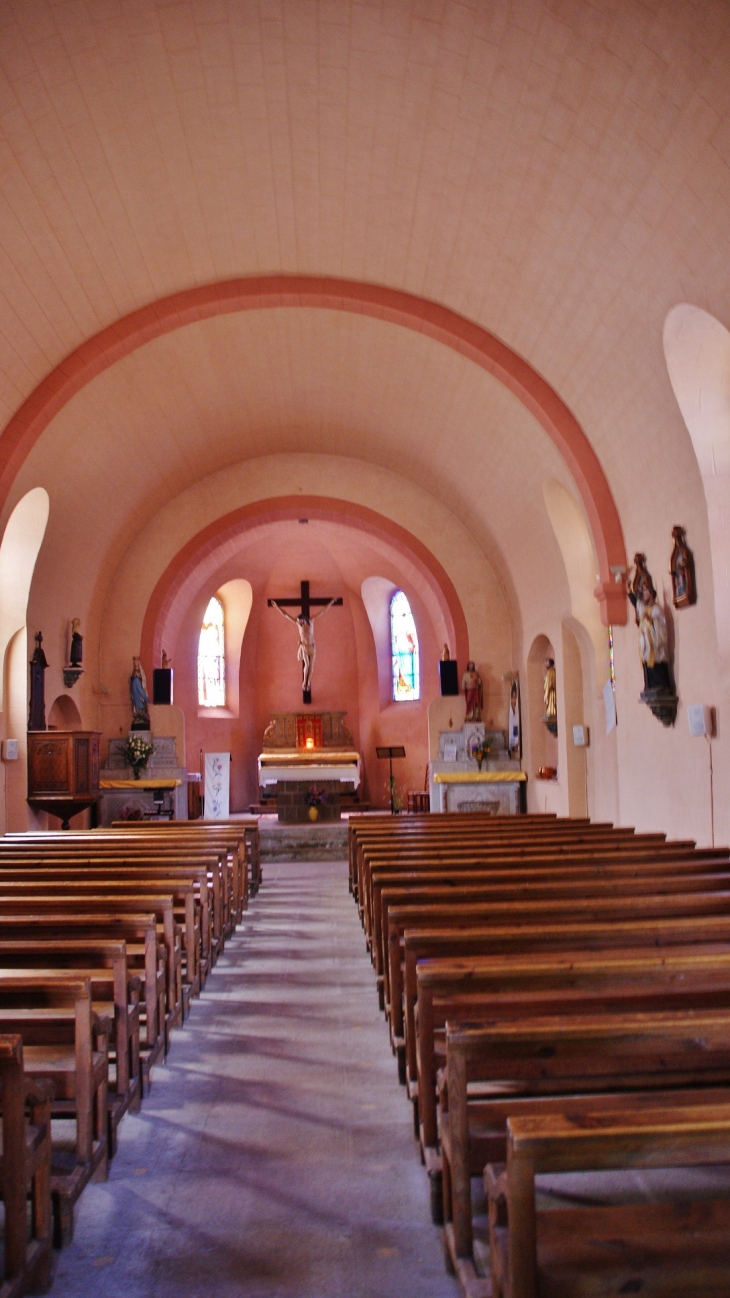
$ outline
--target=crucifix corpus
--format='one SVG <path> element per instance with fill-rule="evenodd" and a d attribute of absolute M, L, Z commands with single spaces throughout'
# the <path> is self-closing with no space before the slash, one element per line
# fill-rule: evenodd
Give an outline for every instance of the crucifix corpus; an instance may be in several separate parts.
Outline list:
<path fill-rule="evenodd" d="M 311 679 L 316 652 L 313 622 L 331 607 L 344 605 L 342 597 L 310 597 L 310 582 L 302 580 L 300 584 L 300 597 L 288 599 L 268 599 L 267 603 L 297 627 L 300 640 L 297 657 L 302 662 L 303 674 L 303 702 L 307 704 L 311 703 Z M 300 607 L 300 613 L 295 617 L 285 611 L 285 607 Z M 319 608 L 318 613 L 312 613 L 313 606 Z"/>

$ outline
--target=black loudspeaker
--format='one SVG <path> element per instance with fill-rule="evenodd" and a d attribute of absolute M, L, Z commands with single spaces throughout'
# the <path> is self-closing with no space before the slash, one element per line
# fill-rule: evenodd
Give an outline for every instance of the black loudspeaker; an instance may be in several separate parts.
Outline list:
<path fill-rule="evenodd" d="M 457 696 L 459 692 L 458 675 L 457 664 L 456 660 L 439 660 L 440 688 L 442 696 Z"/>
<path fill-rule="evenodd" d="M 153 671 L 153 704 L 158 705 L 171 705 L 173 701 L 173 672 L 172 668 L 155 668 Z"/>

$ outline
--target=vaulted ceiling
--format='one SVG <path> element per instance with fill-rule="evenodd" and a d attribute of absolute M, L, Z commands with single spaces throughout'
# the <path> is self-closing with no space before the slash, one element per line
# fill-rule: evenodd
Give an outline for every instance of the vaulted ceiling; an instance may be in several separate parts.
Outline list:
<path fill-rule="evenodd" d="M 493 332 L 548 380 L 581 423 L 605 470 L 626 529 L 638 524 L 646 507 L 636 484 L 648 481 L 670 511 L 699 474 L 661 359 L 661 326 L 670 307 L 685 299 L 723 317 L 730 287 L 730 10 L 723 0 L 604 0 L 597 6 L 581 0 L 170 0 L 6 0 L 0 7 L 0 427 L 5 427 L 45 378 L 75 349 L 128 314 L 171 294 L 235 277 L 277 273 L 343 277 L 401 289 L 449 307 Z M 540 490 L 548 476 L 577 492 L 567 469 L 533 415 L 495 380 L 433 340 L 375 319 L 284 308 L 205 320 L 156 339 L 96 377 L 57 412 L 21 471 L 9 503 L 38 482 L 52 495 L 48 542 L 76 551 L 90 543 L 109 574 L 143 521 L 195 480 L 242 460 L 278 452 L 315 451 L 370 462 L 406 476 L 451 508 L 482 541 L 496 564 L 519 565 L 530 516 L 530 563 L 555 562 L 557 554 Z"/>

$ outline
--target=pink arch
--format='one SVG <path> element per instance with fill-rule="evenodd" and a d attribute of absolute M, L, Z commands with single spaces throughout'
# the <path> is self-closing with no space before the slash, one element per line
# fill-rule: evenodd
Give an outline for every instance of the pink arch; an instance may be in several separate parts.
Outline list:
<path fill-rule="evenodd" d="M 612 569 L 626 568 L 626 554 L 619 514 L 601 464 L 578 421 L 552 387 L 523 359 L 491 333 L 438 303 L 387 287 L 339 279 L 287 274 L 235 279 L 184 290 L 134 311 L 84 342 L 47 375 L 10 420 L 0 439 L 0 507 L 4 504 L 15 477 L 33 445 L 60 409 L 87 383 L 117 361 L 153 339 L 181 327 L 218 314 L 279 307 L 315 307 L 368 315 L 423 333 L 473 361 L 507 386 L 528 408 L 555 443 L 577 483 L 590 522 L 600 570 L 600 584 L 596 591 L 604 622 L 625 623 L 627 614 L 624 586 L 612 580 Z"/>
<path fill-rule="evenodd" d="M 410 560 L 427 579 L 437 598 L 459 661 L 468 660 L 468 630 L 462 606 L 453 583 L 443 567 L 427 547 L 400 525 L 370 509 L 347 501 L 326 497 L 295 495 L 261 500 L 240 508 L 216 520 L 190 539 L 175 556 L 159 579 L 150 597 L 142 626 L 140 651 L 143 662 L 149 666 L 161 660 L 164 628 L 180 596 L 194 584 L 196 575 L 208 561 L 215 562 L 217 554 L 224 558 L 227 545 L 245 532 L 266 523 L 301 517 L 304 512 L 308 518 L 344 523 L 386 540 Z"/>

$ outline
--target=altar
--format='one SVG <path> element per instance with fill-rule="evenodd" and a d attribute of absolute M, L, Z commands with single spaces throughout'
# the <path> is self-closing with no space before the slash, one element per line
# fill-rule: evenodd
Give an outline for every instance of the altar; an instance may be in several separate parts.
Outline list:
<path fill-rule="evenodd" d="M 504 731 L 486 730 L 482 723 L 467 723 L 459 729 L 439 732 L 439 758 L 430 763 L 430 807 L 434 812 L 481 812 L 493 815 L 514 815 L 524 811 L 526 775 L 520 768 L 519 762 L 511 758 L 507 750 Z M 486 741 L 490 750 L 488 755 L 478 762 L 475 752 Z"/>
<path fill-rule="evenodd" d="M 258 759 L 258 778 L 262 796 L 276 789 L 278 818 L 283 823 L 339 820 L 341 812 L 341 792 L 358 790 L 361 779 L 361 759 L 354 747 L 352 735 L 344 720 L 346 712 L 299 713 L 273 713 L 263 736 L 262 751 Z"/>

